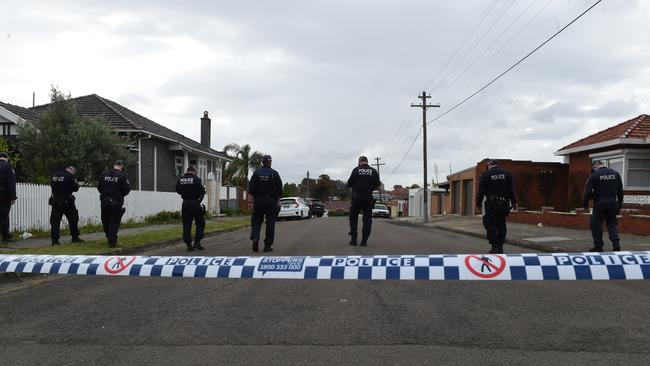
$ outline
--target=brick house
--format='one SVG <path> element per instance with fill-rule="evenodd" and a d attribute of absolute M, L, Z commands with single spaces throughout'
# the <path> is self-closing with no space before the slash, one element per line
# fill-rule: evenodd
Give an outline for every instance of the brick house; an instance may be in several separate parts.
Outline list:
<path fill-rule="evenodd" d="M 578 200 L 576 207 L 580 206 L 579 201 L 586 181 L 590 173 L 592 162 L 596 160 L 601 160 L 609 167 L 619 172 L 622 176 L 625 195 L 625 208 L 648 210 L 650 203 L 650 116 L 643 114 L 581 139 L 566 146 L 555 152 L 556 156 L 563 156 L 565 161 L 569 166 L 567 199 L 571 202 Z"/>
<path fill-rule="evenodd" d="M 154 191 L 175 191 L 175 185 L 178 176 L 182 175 L 189 165 L 194 165 L 197 169 L 197 175 L 205 181 L 209 178 L 216 182 L 216 192 L 220 190 L 223 165 L 230 160 L 225 153 L 212 149 L 210 145 L 211 121 L 206 111 L 201 119 L 201 142 L 194 141 L 139 114 L 117 103 L 96 95 L 96 94 L 73 98 L 80 116 L 101 117 L 118 133 L 131 137 L 135 144 L 128 147 L 136 156 L 137 166 L 126 168 L 134 189 Z M 49 108 L 49 104 L 28 109 L 40 113 Z"/>

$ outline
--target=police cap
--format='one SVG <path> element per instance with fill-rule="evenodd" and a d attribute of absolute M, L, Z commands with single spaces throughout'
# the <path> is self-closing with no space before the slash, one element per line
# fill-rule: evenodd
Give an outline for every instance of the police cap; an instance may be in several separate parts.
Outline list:
<path fill-rule="evenodd" d="M 600 166 L 604 166 L 604 164 L 601 160 L 597 160 L 592 163 L 592 170 L 594 170 Z"/>
<path fill-rule="evenodd" d="M 195 167 L 190 165 L 187 169 L 187 172 L 196 172 L 196 168 Z"/>
<path fill-rule="evenodd" d="M 262 161 L 263 163 L 267 163 L 272 161 L 272 159 L 271 155 L 267 155 L 269 154 L 262 156 Z"/>
<path fill-rule="evenodd" d="M 5 152 L 0 152 L 0 158 L 7 158 L 9 157 L 7 153 Z"/>
<path fill-rule="evenodd" d="M 360 156 L 358 160 L 360 162 L 368 162 L 368 158 L 365 156 Z"/>
<path fill-rule="evenodd" d="M 116 160 L 114 163 L 114 165 L 123 166 L 125 165 L 124 160 L 123 160 L 119 159 L 121 160 Z"/>

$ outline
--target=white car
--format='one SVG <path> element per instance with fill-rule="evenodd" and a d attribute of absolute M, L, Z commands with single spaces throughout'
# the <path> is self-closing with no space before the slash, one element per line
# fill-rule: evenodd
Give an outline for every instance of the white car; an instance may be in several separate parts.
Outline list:
<path fill-rule="evenodd" d="M 280 211 L 278 215 L 278 219 L 283 218 L 296 218 L 301 221 L 304 218 L 310 218 L 310 211 L 309 207 L 304 199 L 300 197 L 286 197 L 281 199 L 280 200 Z"/>
<path fill-rule="evenodd" d="M 382 204 L 375 204 L 372 210 L 372 217 L 377 217 L 390 218 L 390 211 L 388 207 L 386 205 Z"/>

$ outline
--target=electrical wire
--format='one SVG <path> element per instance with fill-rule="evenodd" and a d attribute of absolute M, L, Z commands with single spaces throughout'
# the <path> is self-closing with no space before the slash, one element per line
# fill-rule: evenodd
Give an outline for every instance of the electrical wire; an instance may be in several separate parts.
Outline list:
<path fill-rule="evenodd" d="M 426 122 L 427 125 L 440 119 L 454 110 L 458 108 L 505 75 L 532 55 L 548 43 L 582 17 L 602 1 L 603 0 L 598 0 L 575 18 L 534 49 L 527 54 L 489 82 L 448 110 L 431 120 Z"/>

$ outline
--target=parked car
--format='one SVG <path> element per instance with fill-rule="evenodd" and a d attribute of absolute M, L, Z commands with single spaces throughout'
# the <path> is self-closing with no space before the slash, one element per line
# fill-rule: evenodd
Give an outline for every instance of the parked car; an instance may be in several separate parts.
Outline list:
<path fill-rule="evenodd" d="M 300 197 L 286 197 L 280 199 L 280 211 L 278 215 L 278 219 L 285 218 L 296 218 L 299 220 L 306 219 L 310 218 L 309 207 L 304 199 Z"/>
<path fill-rule="evenodd" d="M 382 204 L 375 204 L 372 210 L 372 217 L 377 217 L 390 219 L 390 211 L 388 207 L 386 205 Z"/>
<path fill-rule="evenodd" d="M 325 207 L 323 203 L 319 200 L 314 198 L 307 198 L 307 202 L 310 209 L 310 215 L 313 216 L 321 217 L 323 216 L 325 211 Z"/>

